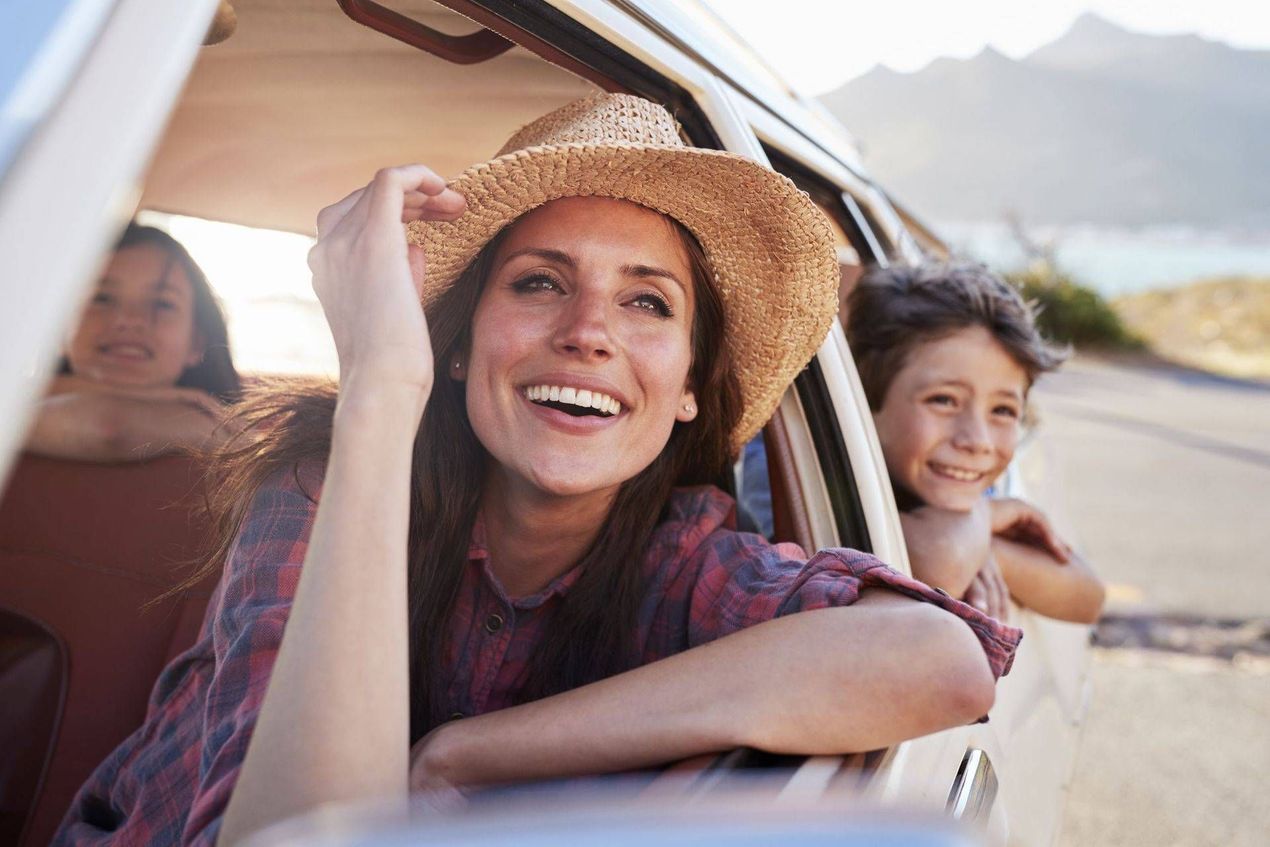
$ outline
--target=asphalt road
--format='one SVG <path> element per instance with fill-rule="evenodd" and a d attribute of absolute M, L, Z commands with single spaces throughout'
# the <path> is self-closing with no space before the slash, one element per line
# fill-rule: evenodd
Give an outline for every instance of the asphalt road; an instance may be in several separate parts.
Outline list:
<path fill-rule="evenodd" d="M 1093 698 L 1078 751 L 1060 844 L 1066 847 L 1093 845 L 1270 845 L 1270 658 L 1264 650 L 1270 630 L 1270 386 L 1242 383 L 1157 364 L 1078 359 L 1040 382 L 1034 394 L 1045 432 L 1044 466 L 1061 478 L 1064 521 L 1111 587 L 1108 612 L 1123 619 L 1160 622 L 1146 645 L 1094 649 Z M 1214 649 L 1214 639 L 1235 645 L 1231 650 Z"/>

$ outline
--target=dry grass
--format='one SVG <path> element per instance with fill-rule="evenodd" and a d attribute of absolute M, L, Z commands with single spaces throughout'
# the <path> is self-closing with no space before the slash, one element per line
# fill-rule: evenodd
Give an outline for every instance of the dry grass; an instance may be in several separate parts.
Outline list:
<path fill-rule="evenodd" d="M 1270 380 L 1270 278 L 1240 277 L 1202 281 L 1182 288 L 1129 295 L 1113 301 L 1114 308 L 1128 327 L 1144 339 L 1157 354 L 1174 361 L 1231 376 Z"/>

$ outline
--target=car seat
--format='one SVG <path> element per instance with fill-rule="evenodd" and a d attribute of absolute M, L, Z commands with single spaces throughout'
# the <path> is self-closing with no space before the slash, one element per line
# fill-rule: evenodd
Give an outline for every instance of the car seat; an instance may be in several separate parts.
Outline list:
<path fill-rule="evenodd" d="M 151 688 L 164 664 L 195 641 L 215 576 L 172 597 L 163 595 L 186 580 L 205 548 L 209 529 L 201 514 L 201 465 L 183 456 L 126 464 L 94 464 L 23 455 L 0 502 L 0 751 L 0 845 L 47 845 L 76 792 L 97 765 L 143 721 Z"/>

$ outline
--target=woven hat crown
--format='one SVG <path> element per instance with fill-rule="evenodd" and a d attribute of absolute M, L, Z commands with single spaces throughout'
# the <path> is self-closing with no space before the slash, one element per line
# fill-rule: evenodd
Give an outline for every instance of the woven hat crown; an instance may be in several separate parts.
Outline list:
<path fill-rule="evenodd" d="M 525 126 L 513 135 L 498 153 L 498 157 L 520 150 L 539 146 L 580 144 L 609 145 L 636 144 L 644 145 L 686 147 L 680 135 L 677 123 L 666 109 L 645 99 L 622 94 L 597 94 L 574 102 Z"/>

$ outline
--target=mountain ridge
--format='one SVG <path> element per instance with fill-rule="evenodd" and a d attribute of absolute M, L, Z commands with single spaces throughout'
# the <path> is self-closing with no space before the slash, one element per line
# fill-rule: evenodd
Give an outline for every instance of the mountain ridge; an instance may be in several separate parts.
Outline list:
<path fill-rule="evenodd" d="M 918 71 L 905 74 L 880 65 L 819 99 L 860 141 L 866 162 L 880 183 L 921 216 L 949 220 L 993 220 L 1009 212 L 1035 223 L 1182 224 L 1212 226 L 1270 227 L 1270 204 L 1261 185 L 1270 175 L 1270 51 L 1241 50 L 1192 35 L 1156 36 L 1132 32 L 1089 13 L 1078 18 L 1063 35 L 1018 61 L 987 47 L 971 59 L 937 59 Z"/>

